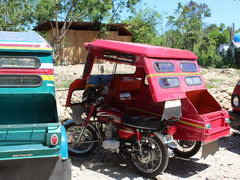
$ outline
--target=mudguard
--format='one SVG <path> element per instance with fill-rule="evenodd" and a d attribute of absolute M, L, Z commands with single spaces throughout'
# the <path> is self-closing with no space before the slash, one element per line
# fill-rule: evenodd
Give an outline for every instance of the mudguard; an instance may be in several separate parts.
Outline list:
<path fill-rule="evenodd" d="M 0 179 L 3 180 L 71 180 L 71 161 L 69 160 L 62 160 L 55 157 L 56 158 L 40 158 L 26 159 L 8 160 L 0 161 L 0 168 L 1 170 L 0 175 Z"/>
<path fill-rule="evenodd" d="M 65 127 L 62 125 L 61 126 L 61 142 L 60 151 L 61 157 L 63 160 L 67 160 L 68 158 L 68 145 L 66 131 Z"/>

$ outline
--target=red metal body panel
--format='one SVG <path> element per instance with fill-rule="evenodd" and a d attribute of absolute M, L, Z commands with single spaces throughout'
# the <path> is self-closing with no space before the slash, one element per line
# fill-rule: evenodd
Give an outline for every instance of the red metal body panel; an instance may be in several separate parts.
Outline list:
<path fill-rule="evenodd" d="M 109 87 L 109 91 L 108 95 L 105 95 L 105 102 L 115 108 L 128 115 L 138 116 L 141 115 L 158 117 L 160 122 L 163 113 L 166 101 L 177 100 L 181 100 L 182 117 L 171 124 L 177 127 L 177 131 L 174 135 L 174 139 L 187 140 L 208 141 L 212 141 L 229 134 L 230 128 L 226 121 L 229 116 L 225 110 L 223 110 L 216 100 L 209 94 L 206 88 L 196 60 L 198 58 L 192 52 L 183 50 L 166 48 L 133 43 L 126 43 L 113 41 L 97 40 L 93 42 L 84 44 L 89 52 L 86 65 L 83 73 L 82 80 L 75 80 L 70 86 L 66 105 L 71 107 L 71 95 L 74 90 L 83 90 L 86 86 L 86 80 L 89 78 L 95 58 L 102 59 L 109 61 L 131 65 L 137 67 L 135 74 L 129 75 L 124 75 L 114 74 Z M 135 57 L 134 61 L 121 61 L 104 56 L 105 51 L 113 51 L 116 53 L 124 53 L 129 54 Z M 177 77 L 179 80 L 180 86 L 171 88 L 164 88 L 159 85 L 159 79 L 165 77 Z M 175 68 L 174 72 L 157 72 L 153 64 L 157 62 L 171 62 Z M 184 72 L 180 67 L 180 63 L 194 63 L 197 68 L 195 72 Z M 186 84 L 186 76 L 196 76 L 201 79 L 202 83 L 191 86 Z M 124 99 L 120 99 L 120 94 L 125 92 L 129 93 L 131 97 Z M 145 84 L 145 78 L 147 78 L 149 86 Z"/>
<path fill-rule="evenodd" d="M 240 97 L 240 85 L 237 84 L 234 89 L 233 94 L 234 95 L 236 95 Z M 238 112 L 240 113 L 240 107 L 232 107 L 233 109 L 233 111 Z"/>
<path fill-rule="evenodd" d="M 233 101 L 232 103 L 234 97 L 238 97 L 239 100 L 240 98 L 240 86 L 239 81 L 236 85 L 232 94 L 232 101 L 231 99 L 232 107 L 232 111 L 230 113 L 231 126 L 233 129 L 240 130 L 240 105 L 238 106 L 233 105 Z"/>
<path fill-rule="evenodd" d="M 176 99 L 181 99 L 186 98 L 185 92 L 194 90 L 205 89 L 205 85 L 196 60 L 191 60 L 192 63 L 196 64 L 197 68 L 197 72 L 194 73 L 190 72 L 186 73 L 181 70 L 180 67 L 180 63 L 182 63 L 187 62 L 183 60 L 181 61 L 170 59 L 161 59 L 161 62 L 166 62 L 170 61 L 175 65 L 176 69 L 174 73 L 164 72 L 160 73 L 155 70 L 153 64 L 160 61 L 159 59 L 148 58 L 144 58 L 144 67 L 146 74 L 148 77 L 149 85 L 153 99 L 155 102 L 166 101 Z M 162 77 L 176 77 L 179 79 L 181 86 L 174 88 L 161 88 L 161 90 L 159 90 L 159 78 Z M 203 83 L 201 85 L 193 86 L 187 86 L 187 85 L 184 78 L 187 76 L 184 74 L 188 74 L 188 76 L 194 76 L 197 74 L 201 79 Z"/>

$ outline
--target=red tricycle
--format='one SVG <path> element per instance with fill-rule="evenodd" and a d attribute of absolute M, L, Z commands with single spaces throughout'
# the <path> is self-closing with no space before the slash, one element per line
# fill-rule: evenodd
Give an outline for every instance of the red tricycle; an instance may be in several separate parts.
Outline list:
<path fill-rule="evenodd" d="M 240 81 L 238 81 L 236 85 L 232 94 L 231 101 L 232 109 L 233 110 L 229 112 L 230 116 L 231 124 L 230 124 L 232 128 L 238 131 L 240 131 Z"/>
<path fill-rule="evenodd" d="M 81 79 L 76 79 L 70 86 L 67 99 L 66 106 L 71 107 L 73 120 L 69 120 L 64 123 L 68 133 L 69 153 L 77 155 L 87 155 L 94 151 L 98 145 L 106 150 L 123 155 L 128 158 L 139 173 L 148 177 L 153 177 L 164 171 L 168 164 L 169 157 L 174 154 L 179 157 L 188 158 L 196 154 L 202 145 L 204 157 L 215 152 L 218 146 L 217 140 L 222 137 L 228 135 L 230 130 L 228 114 L 209 93 L 206 88 L 197 63 L 197 57 L 190 51 L 132 43 L 128 43 L 104 40 L 97 40 L 90 43 L 85 43 L 88 54 L 83 74 Z M 75 91 L 81 91 L 78 97 L 83 100 L 78 103 L 73 103 L 72 96 Z"/>

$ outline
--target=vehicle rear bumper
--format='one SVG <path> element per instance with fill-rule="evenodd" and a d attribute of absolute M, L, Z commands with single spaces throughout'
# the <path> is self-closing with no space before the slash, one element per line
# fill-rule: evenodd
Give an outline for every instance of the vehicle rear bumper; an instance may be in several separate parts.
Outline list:
<path fill-rule="evenodd" d="M 240 115 L 236 113 L 232 112 L 234 111 L 229 111 L 229 114 L 231 122 L 230 124 L 233 129 L 240 130 Z"/>
<path fill-rule="evenodd" d="M 1 160 L 0 163 L 0 179 L 9 180 L 70 180 L 71 178 L 71 161 L 69 160 L 62 160 L 55 157 L 53 158 L 37 158 L 27 159 L 5 160 Z"/>
<path fill-rule="evenodd" d="M 174 138 L 176 139 L 183 140 L 187 140 L 200 141 L 207 142 L 214 141 L 220 138 L 230 134 L 230 127 L 227 121 L 225 120 L 229 117 L 226 111 L 220 111 L 219 112 L 215 112 L 203 115 L 201 115 L 201 121 L 192 119 L 182 118 L 178 121 L 176 123 L 177 131 L 175 135 L 174 133 Z"/>

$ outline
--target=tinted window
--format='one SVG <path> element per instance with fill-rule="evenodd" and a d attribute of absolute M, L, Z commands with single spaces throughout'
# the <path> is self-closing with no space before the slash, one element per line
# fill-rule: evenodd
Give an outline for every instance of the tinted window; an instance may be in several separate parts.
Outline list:
<path fill-rule="evenodd" d="M 202 83 L 201 78 L 197 76 L 188 76 L 190 77 L 186 77 L 185 80 L 185 81 L 188 86 L 201 85 Z"/>
<path fill-rule="evenodd" d="M 164 78 L 160 78 L 159 81 L 161 87 L 164 88 L 168 88 L 179 87 L 180 84 L 178 78 L 174 77 L 168 77 Z"/>
<path fill-rule="evenodd" d="M 0 57 L 0 68 L 34 68 L 32 69 L 39 68 L 40 66 L 40 62 L 37 58 L 31 57 Z"/>
<path fill-rule="evenodd" d="M 134 55 L 122 53 L 110 51 L 104 51 L 103 56 L 105 59 L 115 60 L 120 61 L 131 63 L 135 61 L 135 57 Z"/>
<path fill-rule="evenodd" d="M 174 64 L 169 62 L 156 62 L 154 65 L 156 71 L 159 72 L 174 72 L 175 70 Z"/>
<path fill-rule="evenodd" d="M 180 66 L 182 71 L 185 72 L 197 72 L 197 69 L 196 64 L 192 63 L 181 63 Z"/>
<path fill-rule="evenodd" d="M 24 87 L 39 86 L 41 85 L 41 81 L 42 81 L 41 77 L 37 76 L 29 75 L 0 75 L 0 87 Z"/>

